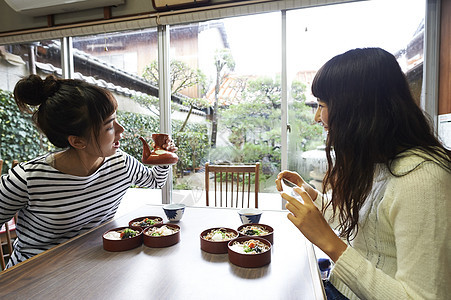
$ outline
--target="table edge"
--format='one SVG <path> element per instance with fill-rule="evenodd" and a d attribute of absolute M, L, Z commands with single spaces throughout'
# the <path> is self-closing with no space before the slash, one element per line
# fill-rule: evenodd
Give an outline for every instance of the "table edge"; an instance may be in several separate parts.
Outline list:
<path fill-rule="evenodd" d="M 42 256 L 51 254 L 51 253 L 59 248 L 64 246 L 69 243 L 82 237 L 100 228 L 109 224 L 117 219 L 118 218 L 114 218 L 112 219 L 107 221 L 81 234 L 69 239 L 68 240 L 57 245 L 51 248 L 33 256 L 32 257 L 13 266 L 0 272 L 0 276 L 9 272 L 17 267 L 22 266 L 32 261 L 37 258 Z"/>

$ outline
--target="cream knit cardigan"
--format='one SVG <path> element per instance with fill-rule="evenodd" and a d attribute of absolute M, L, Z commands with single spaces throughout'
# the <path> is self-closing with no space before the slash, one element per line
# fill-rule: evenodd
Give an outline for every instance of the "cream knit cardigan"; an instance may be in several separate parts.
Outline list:
<path fill-rule="evenodd" d="M 451 299 L 451 229 L 448 219 L 451 215 L 451 173 L 445 170 L 432 161 L 426 161 L 411 150 L 409 156 L 397 159 L 393 166 L 393 174 L 403 174 L 411 170 L 411 172 L 401 177 L 395 177 L 384 167 L 379 168 L 376 173 L 372 191 L 360 212 L 358 234 L 347 249 L 339 258 L 334 266 L 330 280 L 337 289 L 350 299 Z"/>

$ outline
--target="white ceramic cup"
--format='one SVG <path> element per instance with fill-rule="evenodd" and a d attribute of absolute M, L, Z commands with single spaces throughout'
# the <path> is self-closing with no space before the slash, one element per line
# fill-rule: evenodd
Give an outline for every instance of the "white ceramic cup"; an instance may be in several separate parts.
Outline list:
<path fill-rule="evenodd" d="M 171 204 L 167 204 L 163 206 L 163 209 L 167 217 L 170 222 L 179 222 L 182 217 L 183 216 L 186 205 L 184 204 L 178 204 L 175 203 Z"/>
<path fill-rule="evenodd" d="M 255 223 L 259 223 L 262 214 L 262 210 L 254 208 L 243 208 L 238 211 L 238 213 L 243 224 Z"/>

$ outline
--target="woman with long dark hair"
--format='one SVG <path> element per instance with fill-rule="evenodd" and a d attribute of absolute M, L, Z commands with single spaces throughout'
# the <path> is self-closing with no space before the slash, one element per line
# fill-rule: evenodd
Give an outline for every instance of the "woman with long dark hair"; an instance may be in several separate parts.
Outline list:
<path fill-rule="evenodd" d="M 449 234 L 451 230 L 448 220 L 451 210 L 451 152 L 444 147 L 436 137 L 430 123 L 413 99 L 406 78 L 393 55 L 379 48 L 352 49 L 329 60 L 317 73 L 312 84 L 312 92 L 318 100 L 318 108 L 314 119 L 327 130 L 326 150 L 328 168 L 323 181 L 324 190 L 320 193 L 307 183 L 296 172 L 284 171 L 279 174 L 276 183 L 278 190 L 282 191 L 281 178 L 287 179 L 300 186 L 294 190 L 302 197 L 303 202 L 297 200 L 286 193 L 280 193 L 288 202 L 286 207 L 290 212 L 288 217 L 310 241 L 326 253 L 334 263 L 330 282 L 341 294 L 350 299 L 448 299 L 450 294 L 450 276 L 451 245 Z"/>

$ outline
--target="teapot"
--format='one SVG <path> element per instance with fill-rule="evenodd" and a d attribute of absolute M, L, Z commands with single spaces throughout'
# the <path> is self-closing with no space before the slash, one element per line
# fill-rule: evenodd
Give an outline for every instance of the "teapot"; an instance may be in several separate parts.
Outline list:
<path fill-rule="evenodd" d="M 150 165 L 171 165 L 177 163 L 179 157 L 175 153 L 168 151 L 162 148 L 162 145 L 166 144 L 169 138 L 169 134 L 163 134 L 160 133 L 156 134 L 152 134 L 152 138 L 154 142 L 154 148 L 151 152 L 149 145 L 143 137 L 139 137 L 143 144 L 143 148 L 142 163 Z"/>

